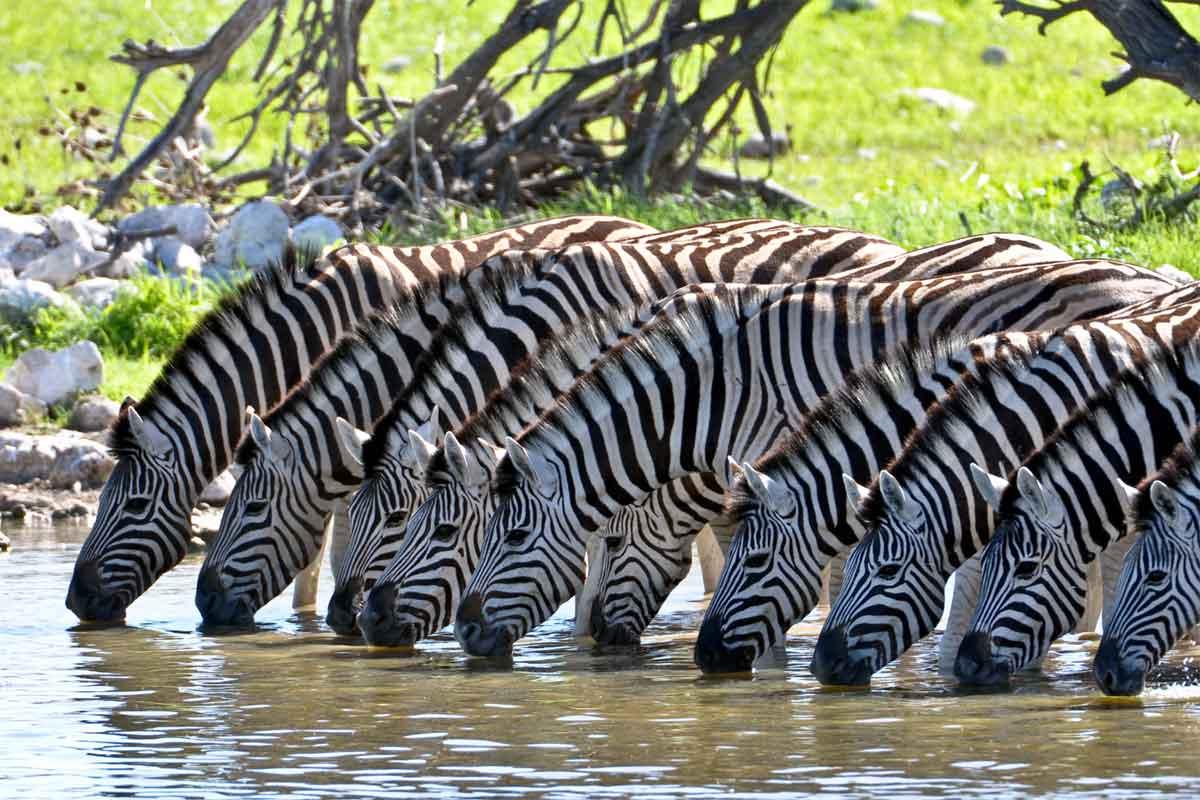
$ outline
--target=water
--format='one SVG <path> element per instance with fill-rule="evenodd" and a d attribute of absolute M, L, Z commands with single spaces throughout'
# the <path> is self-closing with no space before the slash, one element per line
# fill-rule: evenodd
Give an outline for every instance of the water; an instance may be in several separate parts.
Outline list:
<path fill-rule="evenodd" d="M 1133 797 L 1151 793 L 1200 794 L 1200 688 L 1187 686 L 1189 652 L 1174 652 L 1149 693 L 1134 701 L 1106 700 L 1092 687 L 1088 673 L 1095 642 L 1073 639 L 1057 644 L 1042 678 L 1024 680 L 1009 694 L 967 694 L 932 672 L 935 642 L 926 642 L 878 677 L 871 691 L 823 691 L 806 670 L 816 629 L 812 619 L 792 632 L 790 665 L 747 679 L 703 679 L 691 664 L 691 644 L 700 614 L 700 586 L 696 574 L 674 596 L 639 653 L 598 655 L 572 639 L 567 610 L 519 645 L 511 665 L 468 659 L 445 633 L 410 655 L 373 652 L 330 634 L 313 613 L 295 614 L 282 598 L 260 612 L 258 630 L 237 636 L 201 633 L 191 599 L 200 557 L 191 557 L 131 607 L 125 628 L 79 628 L 62 603 L 75 554 L 86 530 L 8 529 L 15 548 L 0 564 L 0 796 L 27 798 L 76 796 L 201 797 L 460 795 L 593 796 L 840 795 Z M 321 608 L 332 581 L 325 575 Z"/>

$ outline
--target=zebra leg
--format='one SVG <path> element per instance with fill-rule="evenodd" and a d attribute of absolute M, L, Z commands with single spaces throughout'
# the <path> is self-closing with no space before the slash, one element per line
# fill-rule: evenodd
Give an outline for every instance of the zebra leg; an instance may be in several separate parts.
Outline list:
<path fill-rule="evenodd" d="M 330 561 L 331 567 L 335 576 L 341 573 L 342 566 L 349 546 L 351 533 L 348 512 L 348 503 L 344 500 L 337 500 L 334 505 L 332 513 L 332 525 L 329 537 Z"/>
<path fill-rule="evenodd" d="M 1088 576 L 1085 610 L 1075 629 L 1075 633 L 1081 633 L 1095 631 L 1098 625 L 1102 609 L 1105 605 L 1107 590 L 1102 574 L 1101 559 L 1094 559 L 1089 567 Z"/>
<path fill-rule="evenodd" d="M 604 571 L 601 567 L 606 556 L 604 536 L 594 535 L 588 540 L 585 584 L 575 598 L 575 618 L 574 635 L 579 638 L 591 637 L 591 608 L 601 591 L 601 582 Z"/>
<path fill-rule="evenodd" d="M 954 573 L 955 585 L 946 626 L 942 636 L 939 648 L 939 672 L 944 675 L 953 674 L 954 665 L 960 645 L 978 602 L 981 577 L 981 550 L 961 565 Z"/>
<path fill-rule="evenodd" d="M 832 602 L 831 593 L 831 573 L 832 563 L 828 563 L 821 571 L 821 585 L 818 600 L 818 605 L 822 605 L 826 608 L 830 607 Z"/>
<path fill-rule="evenodd" d="M 705 594 L 710 594 L 716 589 L 721 572 L 724 566 L 725 554 L 723 549 L 719 543 L 715 532 L 711 526 L 706 525 L 697 536 L 695 540 L 696 551 L 699 556 Z"/>
<path fill-rule="evenodd" d="M 320 549 L 311 563 L 298 574 L 293 583 L 293 610 L 315 608 L 321 566 L 331 537 L 331 531 L 334 526 L 334 514 L 330 514 L 327 519 L 325 532 Z"/>
<path fill-rule="evenodd" d="M 1110 544 L 1104 551 L 1099 559 L 1103 582 L 1103 605 L 1102 620 L 1109 620 L 1115 598 L 1117 584 L 1121 573 L 1126 555 L 1136 540 L 1135 536 L 1124 536 Z"/>
<path fill-rule="evenodd" d="M 849 550 L 832 559 L 827 566 L 828 571 L 827 588 L 827 600 L 831 607 L 834 601 L 835 602 L 841 590 L 844 580 L 845 565 L 849 555 Z"/>

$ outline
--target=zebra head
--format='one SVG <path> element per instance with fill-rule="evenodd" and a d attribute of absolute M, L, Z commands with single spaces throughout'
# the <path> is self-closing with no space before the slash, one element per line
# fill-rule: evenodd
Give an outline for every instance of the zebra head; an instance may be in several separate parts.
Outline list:
<path fill-rule="evenodd" d="M 811 666 L 812 673 L 825 685 L 868 685 L 872 675 L 933 629 L 942 614 L 944 585 L 954 567 L 930 533 L 925 510 L 886 469 L 876 483 L 881 507 L 867 534 L 847 559 L 843 585 L 819 636 Z M 870 491 L 845 476 L 846 490 L 862 506 Z"/>
<path fill-rule="evenodd" d="M 970 684 L 1006 683 L 1011 675 L 1042 658 L 1054 640 L 1071 631 L 1085 610 L 1088 565 L 1076 539 L 1067 534 L 1067 509 L 1053 485 L 1041 482 L 1027 465 L 1017 469 L 1015 485 L 972 464 L 972 477 L 978 492 L 997 513 L 998 523 L 981 556 L 981 580 L 978 604 L 957 654 L 954 670 L 960 681 Z"/>
<path fill-rule="evenodd" d="M 499 455 L 498 449 L 482 441 L 470 453 L 452 433 L 447 433 L 442 449 L 431 458 L 427 476 L 428 497 L 409 514 L 399 549 L 370 589 L 359 617 L 359 625 L 368 644 L 387 646 L 410 646 L 449 624 L 463 589 L 478 559 L 486 519 L 493 507 L 487 486 Z"/>
<path fill-rule="evenodd" d="M 787 629 L 816 605 L 820 590 L 822 560 L 802 545 L 803 539 L 794 533 L 805 526 L 798 497 L 785 483 L 748 464 L 730 464 L 735 477 L 730 485 L 727 514 L 739 524 L 726 556 L 725 565 L 703 621 L 695 648 L 694 661 L 706 673 L 749 671 L 756 660 L 785 638 Z"/>
<path fill-rule="evenodd" d="M 199 489 L 187 475 L 188 466 L 180 463 L 181 450 L 159 426 L 138 414 L 133 398 L 126 398 L 111 433 L 111 446 L 117 462 L 100 495 L 96 520 L 77 558 L 66 600 L 67 607 L 83 621 L 116 621 L 124 618 L 126 608 L 152 585 L 157 578 L 177 565 L 186 554 L 191 533 L 190 514 Z"/>
<path fill-rule="evenodd" d="M 357 616 L 361 610 L 365 595 L 402 547 L 407 516 L 429 496 L 423 480 L 439 436 L 436 414 L 417 431 L 396 427 L 380 430 L 362 446 L 365 479 L 349 503 L 350 539 L 345 556 L 335 567 L 335 588 L 329 603 L 326 620 L 331 628 L 342 635 L 358 634 Z M 342 446 L 349 448 L 353 444 L 348 441 Z"/>
<path fill-rule="evenodd" d="M 256 611 L 284 590 L 292 580 L 318 556 L 324 537 L 328 498 L 322 498 L 327 489 L 312 484 L 312 464 L 306 462 L 320 458 L 320 453 L 305 454 L 300 444 L 284 430 L 273 431 L 249 408 L 246 415 L 248 432 L 238 455 L 244 468 L 224 510 L 216 539 L 207 553 L 198 578 L 195 602 L 207 624 L 250 624 Z"/>
<path fill-rule="evenodd" d="M 598 591 L 589 610 L 591 635 L 601 645 L 638 645 L 641 635 L 670 593 L 685 579 L 692 565 L 692 544 L 698 529 L 684 520 L 672 520 L 663 514 L 652 495 L 640 503 L 622 507 L 600 533 L 604 546 L 596 563 L 589 562 L 588 571 L 599 571 Z"/>
<path fill-rule="evenodd" d="M 1103 692 L 1110 695 L 1136 695 L 1142 691 L 1146 674 L 1183 635 L 1200 621 L 1200 494 L 1193 479 L 1173 488 L 1162 480 L 1154 480 L 1135 502 L 1130 535 L 1139 536 L 1124 560 L 1110 619 L 1105 621 L 1104 634 L 1093 665 L 1094 678 Z"/>
<path fill-rule="evenodd" d="M 479 564 L 467 587 L 456 614 L 455 635 L 466 652 L 472 655 L 497 656 L 510 654 L 513 643 L 546 619 L 564 602 L 578 592 L 584 583 L 585 538 L 568 520 L 560 477 L 554 467 L 510 437 L 506 439 L 505 456 L 497 466 L 492 492 L 496 495 L 496 511 L 487 522 Z"/>

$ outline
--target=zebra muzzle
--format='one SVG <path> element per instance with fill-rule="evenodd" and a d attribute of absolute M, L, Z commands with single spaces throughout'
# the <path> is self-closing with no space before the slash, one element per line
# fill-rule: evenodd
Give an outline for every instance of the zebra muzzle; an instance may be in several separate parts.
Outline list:
<path fill-rule="evenodd" d="M 91 560 L 77 563 L 69 585 L 66 601 L 66 605 L 82 622 L 115 622 L 124 619 L 125 603 L 116 595 L 105 591 L 102 576 L 96 561 Z"/>
<path fill-rule="evenodd" d="M 1132 659 L 1122 659 L 1120 648 L 1116 640 L 1104 637 L 1095 657 L 1093 668 L 1093 675 L 1098 687 L 1108 696 L 1132 696 L 1142 693 L 1146 671 Z"/>
<path fill-rule="evenodd" d="M 873 672 L 869 658 L 854 658 L 849 649 L 847 634 L 843 627 L 821 630 L 810 667 L 810 671 L 822 684 L 837 686 L 868 686 Z"/>
<path fill-rule="evenodd" d="M 994 657 L 991 635 L 983 631 L 972 631 L 961 641 L 954 665 L 954 673 L 957 679 L 965 685 L 983 686 L 993 686 L 1005 684 L 1009 681 L 1011 671 L 1007 663 Z"/>

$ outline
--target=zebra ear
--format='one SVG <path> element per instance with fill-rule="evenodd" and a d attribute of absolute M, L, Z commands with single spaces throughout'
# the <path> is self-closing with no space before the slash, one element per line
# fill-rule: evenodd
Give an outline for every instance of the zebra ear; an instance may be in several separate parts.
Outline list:
<path fill-rule="evenodd" d="M 407 451 L 403 458 L 403 463 L 422 475 L 426 472 L 427 467 L 437 449 L 434 443 L 428 440 L 417 430 L 409 429 L 408 434 L 408 446 Z"/>
<path fill-rule="evenodd" d="M 882 470 L 879 477 L 879 489 L 885 506 L 888 512 L 900 520 L 911 525 L 917 524 L 923 515 L 919 506 L 914 502 L 895 477 L 886 470 Z"/>
<path fill-rule="evenodd" d="M 843 485 L 847 494 L 847 498 L 855 510 L 860 509 L 870 492 L 869 487 L 859 484 L 850 475 L 843 473 L 842 478 Z"/>
<path fill-rule="evenodd" d="M 439 409 L 435 408 L 427 421 L 416 428 L 415 431 L 428 442 L 436 444 L 442 437 L 443 432 L 440 422 L 440 414 Z"/>
<path fill-rule="evenodd" d="M 130 429 L 140 448 L 156 457 L 165 457 L 171 450 L 171 443 L 167 436 L 152 423 L 143 419 L 134 407 L 130 406 L 127 411 Z"/>
<path fill-rule="evenodd" d="M 1029 468 L 1021 467 L 1017 473 L 1017 486 L 1021 496 L 1032 506 L 1033 512 L 1046 521 L 1055 522 L 1062 518 L 1062 509 L 1056 496 L 1046 490 Z"/>
<path fill-rule="evenodd" d="M 1136 487 L 1119 480 L 1117 480 L 1118 499 L 1121 504 L 1122 509 L 1127 513 L 1133 508 L 1139 493 Z"/>
<path fill-rule="evenodd" d="M 973 482 L 978 492 L 992 509 L 999 510 L 1001 497 L 1009 484 L 1005 478 L 989 473 L 975 463 L 970 463 L 970 470 Z"/>
<path fill-rule="evenodd" d="M 547 499 L 553 498 L 557 487 L 557 478 L 549 466 L 545 464 L 535 464 L 525 447 L 511 437 L 505 437 L 505 450 L 514 467 L 538 494 Z"/>
<path fill-rule="evenodd" d="M 443 444 L 443 448 L 448 466 L 459 482 L 465 486 L 472 488 L 477 488 L 484 482 L 485 477 L 477 466 L 472 463 L 465 449 L 457 439 L 453 432 L 448 432 L 445 437 Z"/>
<path fill-rule="evenodd" d="M 247 407 L 245 414 L 246 424 L 249 429 L 249 434 L 259 451 L 265 454 L 270 452 L 272 433 L 262 420 L 255 412 L 253 408 Z"/>
<path fill-rule="evenodd" d="M 1160 480 L 1155 480 L 1150 487 L 1150 498 L 1156 510 L 1163 519 L 1164 523 L 1170 527 L 1174 528 L 1179 526 L 1181 513 L 1176 492 Z"/>
<path fill-rule="evenodd" d="M 366 441 L 371 438 L 371 434 L 359 429 L 340 416 L 335 418 L 335 430 L 340 452 L 347 461 L 363 467 L 363 446 Z"/>
<path fill-rule="evenodd" d="M 740 466 L 749 486 L 765 507 L 781 517 L 790 517 L 795 508 L 795 504 L 790 492 L 784 487 L 782 483 L 755 469 L 748 461 Z"/>
<path fill-rule="evenodd" d="M 118 414 L 122 413 L 136 405 L 136 400 L 131 396 L 127 395 L 121 403 Z"/>

